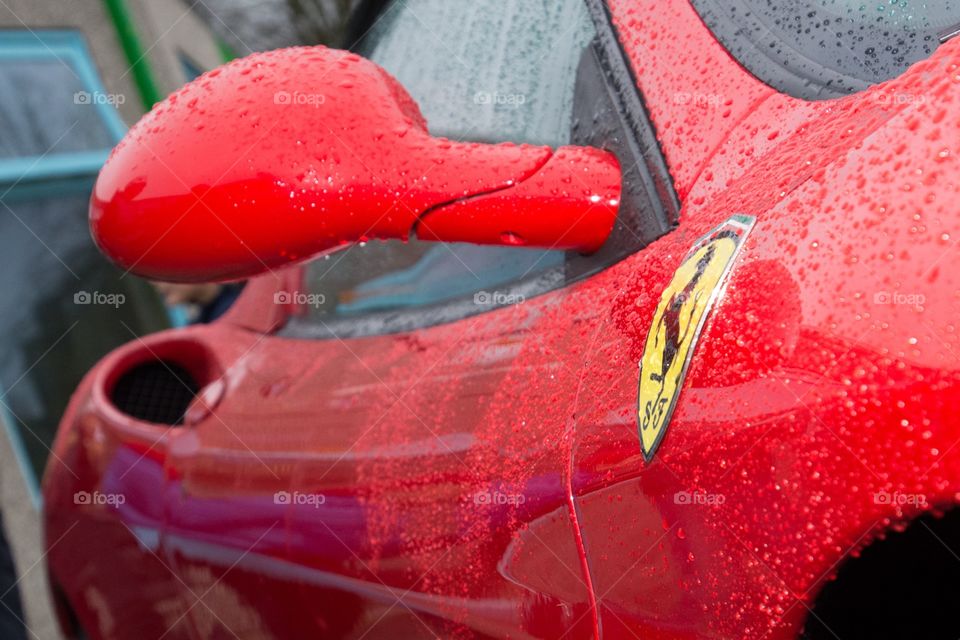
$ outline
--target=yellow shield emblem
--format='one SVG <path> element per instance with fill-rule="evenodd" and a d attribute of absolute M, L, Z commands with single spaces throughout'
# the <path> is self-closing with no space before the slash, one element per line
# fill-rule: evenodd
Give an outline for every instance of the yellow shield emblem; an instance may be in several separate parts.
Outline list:
<path fill-rule="evenodd" d="M 647 337 L 641 362 L 638 395 L 638 417 L 641 446 L 645 461 L 650 462 L 663 438 L 676 405 L 691 358 L 707 315 L 719 292 L 747 233 L 756 221 L 750 216 L 737 215 L 713 230 L 693 247 L 662 294 Z"/>

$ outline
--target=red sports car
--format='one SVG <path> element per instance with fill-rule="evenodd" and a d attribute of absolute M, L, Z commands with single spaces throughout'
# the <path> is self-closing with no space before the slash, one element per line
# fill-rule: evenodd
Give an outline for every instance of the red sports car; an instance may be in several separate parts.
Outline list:
<path fill-rule="evenodd" d="M 47 563 L 65 632 L 97 639 L 498 638 L 957 638 L 960 628 L 960 327 L 960 165 L 960 5 L 950 2 L 812 0 L 522 1 L 393 0 L 360 7 L 355 52 L 303 47 L 251 56 L 206 74 L 163 102 L 130 131 L 101 172 L 90 207 L 93 236 L 103 251 L 130 272 L 166 281 L 250 280 L 233 310 L 217 323 L 137 338 L 104 359 L 84 379 L 65 414 L 45 477 Z"/>

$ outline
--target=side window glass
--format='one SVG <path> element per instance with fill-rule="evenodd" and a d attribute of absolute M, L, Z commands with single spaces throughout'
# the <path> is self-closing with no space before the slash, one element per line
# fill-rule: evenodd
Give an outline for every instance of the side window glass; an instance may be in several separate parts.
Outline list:
<path fill-rule="evenodd" d="M 595 33 L 583 1 L 565 0 L 550 2 L 522 0 L 479 0 L 465 4 L 443 0 L 398 0 L 386 11 L 361 46 L 361 53 L 385 68 L 399 80 L 419 104 L 433 135 L 489 142 L 511 141 L 556 146 L 569 142 L 575 77 L 581 54 Z"/>
<path fill-rule="evenodd" d="M 0 138 L 0 158 L 25 157 L 110 149 L 115 141 L 107 122 L 95 108 L 90 108 L 92 102 L 107 99 L 106 95 L 90 91 L 76 73 L 56 59 L 20 59 L 4 55 L 0 60 L 0 95 L 17 96 L 19 100 L 5 100 L 0 115 L 0 128 L 4 133 Z M 51 99 L 67 100 L 60 109 L 52 110 L 47 107 Z"/>

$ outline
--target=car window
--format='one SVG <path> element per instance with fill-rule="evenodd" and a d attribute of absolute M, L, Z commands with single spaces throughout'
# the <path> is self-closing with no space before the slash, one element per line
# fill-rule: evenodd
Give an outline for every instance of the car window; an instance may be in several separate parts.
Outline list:
<path fill-rule="evenodd" d="M 114 143 L 110 132 L 97 110 L 91 107 L 91 102 L 98 99 L 98 95 L 88 91 L 77 74 L 57 59 L 28 59 L 0 60 L 0 95 L 16 96 L 17 100 L 6 100 L 0 113 L 0 129 L 4 132 L 0 139 L 0 158 L 7 158 L 111 148 Z M 47 108 L 52 95 L 61 101 L 56 109 Z"/>
<path fill-rule="evenodd" d="M 391 5 L 361 46 L 359 52 L 384 67 L 400 81 L 418 103 L 433 135 L 492 142 L 519 141 L 556 146 L 569 142 L 575 71 L 581 54 L 594 32 L 582 0 L 472 0 L 468 3 L 446 0 L 399 0 Z"/>
<path fill-rule="evenodd" d="M 693 0 L 693 4 L 724 46 L 754 75 L 779 90 L 804 99 L 831 98 L 857 91 L 900 75 L 912 64 L 930 55 L 942 41 L 952 36 L 960 25 L 960 2 L 945 0 L 918 2 L 903 0 L 880 0 L 872 2 L 857 0 Z"/>
<path fill-rule="evenodd" d="M 560 146 L 570 141 L 575 79 L 581 55 L 594 34 L 591 20 L 582 1 L 476 0 L 455 3 L 448 0 L 398 0 L 389 5 L 357 49 L 397 77 L 421 107 L 432 134 L 456 139 L 489 142 L 512 141 Z M 404 243 L 399 241 L 362 243 L 312 263 L 305 269 L 305 285 L 312 295 L 305 306 L 310 316 L 321 319 L 427 306 L 462 297 L 504 301 L 497 288 L 522 279 L 532 278 L 564 263 L 566 252 L 524 248 L 478 246 L 455 243 L 427 243 L 414 240 Z"/>

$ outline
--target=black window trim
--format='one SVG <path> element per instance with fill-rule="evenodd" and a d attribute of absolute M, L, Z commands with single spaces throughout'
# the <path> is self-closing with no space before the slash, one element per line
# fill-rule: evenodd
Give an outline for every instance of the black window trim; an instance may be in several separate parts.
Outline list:
<path fill-rule="evenodd" d="M 638 146 L 633 157 L 643 159 L 662 208 L 662 218 L 672 226 L 678 224 L 681 205 L 666 161 L 666 156 L 659 142 L 649 111 L 626 53 L 623 48 L 607 4 L 606 0 L 584 0 L 592 19 L 597 35 L 597 45 L 595 49 L 601 67 L 608 79 L 608 85 L 616 101 L 621 117 L 627 125 L 632 136 L 628 142 Z"/>
<path fill-rule="evenodd" d="M 635 76 L 619 39 L 605 0 L 582 0 L 586 5 L 596 33 L 590 46 L 603 77 L 603 82 L 614 103 L 620 123 L 626 131 L 624 148 L 617 154 L 623 166 L 625 153 L 632 162 L 628 170 L 641 165 L 643 170 L 639 171 L 648 195 L 657 194 L 650 201 L 659 220 L 652 221 L 654 229 L 633 252 L 583 272 L 573 279 L 566 278 L 565 265 L 554 267 L 522 280 L 497 286 L 497 300 L 526 300 L 555 291 L 590 277 L 626 259 L 677 225 L 681 206 L 650 116 Z M 473 293 L 463 297 L 418 307 L 366 313 L 355 316 L 291 316 L 275 334 L 279 337 L 298 339 L 344 339 L 396 334 L 450 323 L 512 305 L 498 303 L 477 305 Z M 377 21 L 390 0 L 367 0 L 361 3 L 350 24 L 353 50 Z M 306 264 L 300 267 L 301 274 L 307 268 Z"/>

